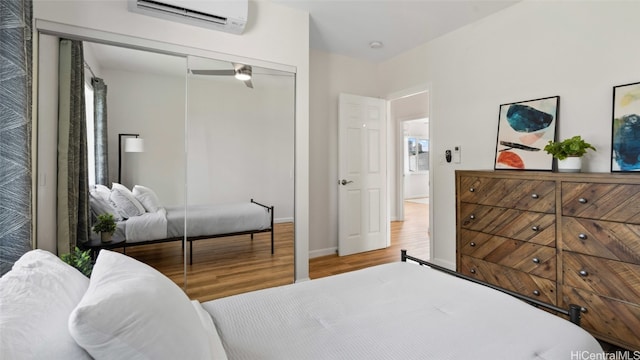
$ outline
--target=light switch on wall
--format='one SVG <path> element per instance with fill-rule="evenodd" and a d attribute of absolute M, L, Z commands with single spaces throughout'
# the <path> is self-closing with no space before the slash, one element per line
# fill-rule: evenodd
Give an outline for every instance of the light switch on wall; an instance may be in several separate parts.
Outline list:
<path fill-rule="evenodd" d="M 454 147 L 453 156 L 453 162 L 458 164 L 461 163 L 461 147 L 458 145 Z"/>

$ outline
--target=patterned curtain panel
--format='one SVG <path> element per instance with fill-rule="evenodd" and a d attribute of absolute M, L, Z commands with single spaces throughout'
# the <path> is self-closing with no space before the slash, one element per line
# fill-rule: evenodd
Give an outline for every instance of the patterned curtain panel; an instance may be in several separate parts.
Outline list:
<path fill-rule="evenodd" d="M 108 169 L 108 160 L 107 103 L 107 87 L 103 79 L 95 77 L 91 79 L 94 92 L 94 121 L 95 143 L 95 170 L 96 184 L 101 184 L 110 187 Z"/>
<path fill-rule="evenodd" d="M 31 134 L 32 42 L 31 38 L 32 8 L 32 0 L 0 0 L 0 7 L 0 214 L 0 276 L 10 270 L 14 262 L 23 254 L 32 248 L 32 216 L 31 199 L 32 193 L 31 164 Z"/>
<path fill-rule="evenodd" d="M 59 101 L 58 132 L 57 221 L 57 250 L 59 255 L 72 251 L 78 243 L 86 242 L 89 238 L 88 173 L 86 115 L 84 93 L 84 69 L 83 46 L 82 41 L 76 41 L 61 39 L 59 47 Z"/>

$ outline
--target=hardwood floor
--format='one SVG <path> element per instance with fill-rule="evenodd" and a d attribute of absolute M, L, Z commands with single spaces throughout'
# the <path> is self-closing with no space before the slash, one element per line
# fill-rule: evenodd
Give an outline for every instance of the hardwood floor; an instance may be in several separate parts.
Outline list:
<path fill-rule="evenodd" d="M 391 246 L 385 249 L 378 250 L 346 256 L 333 255 L 310 259 L 310 278 L 312 279 L 341 273 L 390 262 L 400 261 L 400 249 L 406 249 L 410 255 L 428 260 L 430 247 L 428 236 L 428 205 L 411 202 L 405 202 L 405 221 L 397 221 L 391 222 Z"/>
<path fill-rule="evenodd" d="M 275 255 L 270 254 L 270 237 L 269 233 L 255 234 L 252 242 L 249 235 L 194 241 L 194 254 L 193 265 L 186 265 L 186 293 L 190 298 L 205 301 L 251 291 L 292 283 L 294 276 L 293 256 L 294 252 L 293 235 L 293 223 L 275 224 Z M 405 222 L 391 222 L 391 246 L 387 248 L 343 257 L 333 255 L 310 259 L 310 278 L 317 278 L 359 269 L 389 262 L 399 261 L 401 249 L 407 249 L 410 255 L 427 259 L 429 255 L 428 226 L 428 205 L 405 202 Z M 185 259 L 180 241 L 128 248 L 126 254 L 155 267 L 182 287 L 185 283 L 183 259 Z"/>

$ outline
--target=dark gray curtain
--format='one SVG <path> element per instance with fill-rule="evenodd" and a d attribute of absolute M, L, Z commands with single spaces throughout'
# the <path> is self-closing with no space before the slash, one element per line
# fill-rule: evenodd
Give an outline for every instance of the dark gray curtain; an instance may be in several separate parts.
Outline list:
<path fill-rule="evenodd" d="M 86 242 L 89 238 L 88 174 L 86 117 L 84 91 L 84 69 L 83 46 L 81 41 L 61 39 L 59 49 L 59 85 L 58 152 L 57 227 L 58 254 L 71 252 L 78 243 Z"/>
<path fill-rule="evenodd" d="M 32 0 L 0 0 L 0 7 L 0 275 L 5 274 L 19 257 L 32 248 L 32 209 L 31 205 L 32 189 L 31 166 L 31 134 L 32 42 Z"/>
<path fill-rule="evenodd" d="M 108 154 L 107 109 L 107 86 L 101 78 L 92 77 L 92 83 L 94 94 L 94 114 L 95 150 L 95 180 L 96 184 L 101 184 L 110 187 L 108 169 Z"/>

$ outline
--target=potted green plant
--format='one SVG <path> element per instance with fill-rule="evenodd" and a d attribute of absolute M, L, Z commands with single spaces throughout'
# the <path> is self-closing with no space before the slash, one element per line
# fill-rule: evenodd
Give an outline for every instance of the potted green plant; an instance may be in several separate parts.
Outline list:
<path fill-rule="evenodd" d="M 74 251 L 66 254 L 62 254 L 60 257 L 64 262 L 72 266 L 77 269 L 86 276 L 90 277 L 92 271 L 93 265 L 92 260 L 90 254 L 90 250 L 81 250 L 77 247 L 75 247 Z"/>
<path fill-rule="evenodd" d="M 112 236 L 116 229 L 116 223 L 113 214 L 107 213 L 98 215 L 97 220 L 93 227 L 93 231 L 96 233 L 100 233 L 102 243 L 103 242 L 110 242 Z"/>
<path fill-rule="evenodd" d="M 581 136 L 577 135 L 558 142 L 550 141 L 548 143 L 544 148 L 544 150 L 558 160 L 558 172 L 580 172 L 582 165 L 582 156 L 590 149 L 596 152 L 596 148 L 582 139 Z"/>

